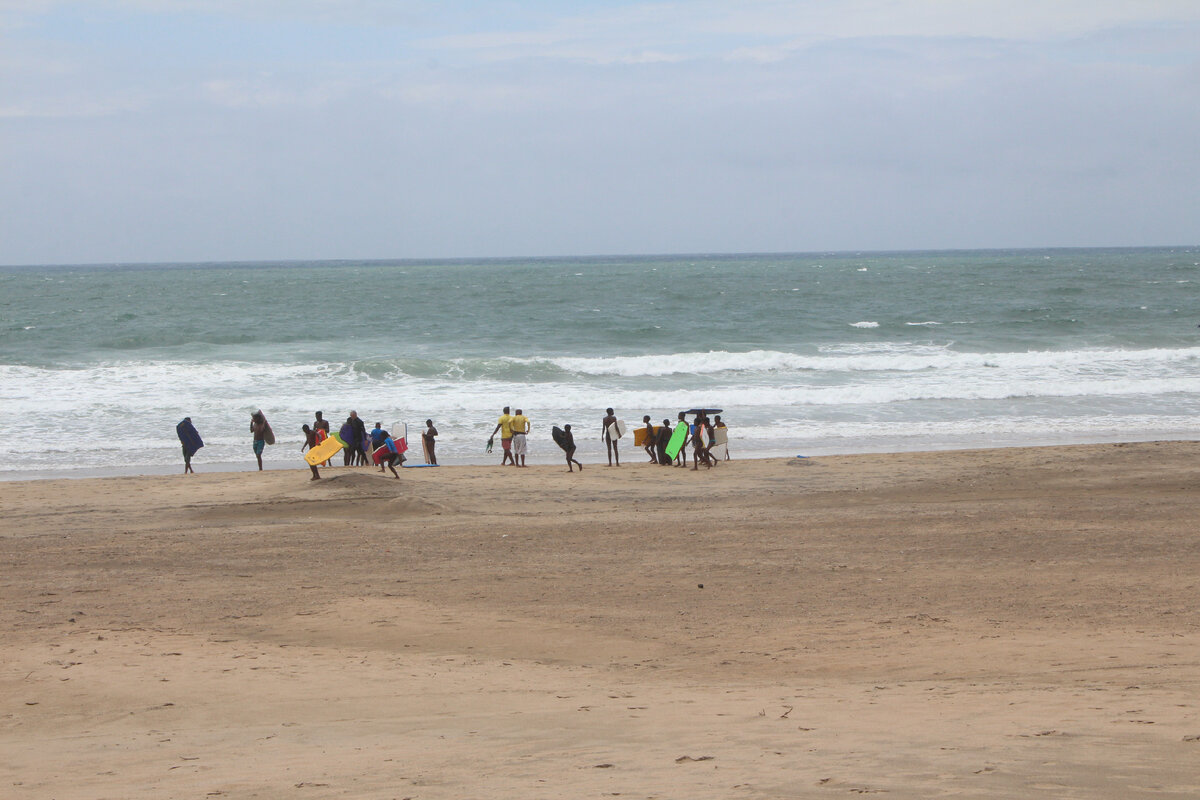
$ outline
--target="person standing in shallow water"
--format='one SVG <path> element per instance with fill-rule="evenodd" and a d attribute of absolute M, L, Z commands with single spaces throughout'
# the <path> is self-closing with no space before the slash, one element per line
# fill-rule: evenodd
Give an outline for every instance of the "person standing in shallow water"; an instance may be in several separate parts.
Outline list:
<path fill-rule="evenodd" d="M 609 426 L 617 421 L 613 408 L 606 408 L 606 415 L 602 421 L 602 437 L 605 442 L 608 455 L 609 467 L 613 466 L 614 456 L 616 460 L 616 466 L 619 466 L 619 455 L 617 441 L 609 432 Z"/>

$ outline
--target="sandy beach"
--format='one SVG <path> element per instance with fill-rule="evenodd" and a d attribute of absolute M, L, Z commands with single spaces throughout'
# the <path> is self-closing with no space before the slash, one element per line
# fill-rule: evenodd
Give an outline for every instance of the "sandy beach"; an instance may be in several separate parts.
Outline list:
<path fill-rule="evenodd" d="M 877 794 L 890 798 L 1195 798 L 1200 785 L 1200 444 L 1151 443 L 736 461 L 699 473 L 635 463 L 616 469 L 461 467 L 403 470 L 399 481 L 367 469 L 332 469 L 311 483 L 306 470 L 15 482 L 4 484 L 0 597 L 0 796 L 8 798 L 818 798 Z"/>

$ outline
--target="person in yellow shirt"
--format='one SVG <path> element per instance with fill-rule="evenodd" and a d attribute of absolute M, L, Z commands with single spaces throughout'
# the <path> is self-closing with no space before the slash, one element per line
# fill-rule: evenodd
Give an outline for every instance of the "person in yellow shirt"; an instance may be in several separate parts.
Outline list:
<path fill-rule="evenodd" d="M 530 429 L 530 421 L 523 413 L 522 409 L 518 408 L 511 420 L 512 434 L 512 444 L 513 466 L 525 467 L 526 445 L 526 435 Z"/>
<path fill-rule="evenodd" d="M 507 406 L 503 408 L 503 413 L 498 420 L 498 422 L 489 440 L 489 446 L 491 445 L 497 432 L 500 432 L 503 452 L 502 466 L 510 462 L 516 466 L 516 462 L 512 454 L 512 422 L 513 418 L 510 414 L 510 407 Z"/>

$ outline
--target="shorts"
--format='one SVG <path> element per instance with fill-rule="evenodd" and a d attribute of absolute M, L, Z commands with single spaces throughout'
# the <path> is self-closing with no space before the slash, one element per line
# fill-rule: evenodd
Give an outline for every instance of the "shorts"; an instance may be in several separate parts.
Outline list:
<path fill-rule="evenodd" d="M 515 434 L 512 440 L 512 454 L 522 456 L 526 455 L 526 434 Z"/>
<path fill-rule="evenodd" d="M 502 438 L 501 442 L 503 450 L 507 452 L 511 451 L 512 438 Z"/>
<path fill-rule="evenodd" d="M 262 454 L 265 446 L 265 440 L 255 440 L 253 443 L 253 448 L 256 456 Z"/>

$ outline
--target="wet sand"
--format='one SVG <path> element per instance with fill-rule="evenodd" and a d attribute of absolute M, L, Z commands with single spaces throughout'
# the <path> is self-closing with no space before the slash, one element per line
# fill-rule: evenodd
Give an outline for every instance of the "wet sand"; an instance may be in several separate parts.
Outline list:
<path fill-rule="evenodd" d="M 700 473 L 634 463 L 615 469 L 461 467 L 403 470 L 399 481 L 365 469 L 333 469 L 311 483 L 305 470 L 4 483 L 0 546 L 0 796 L 16 798 L 561 798 L 565 797 L 812 798 L 877 794 L 891 798 L 1195 798 L 1200 789 L 1200 444 L 1164 442 L 731 462 Z"/>

